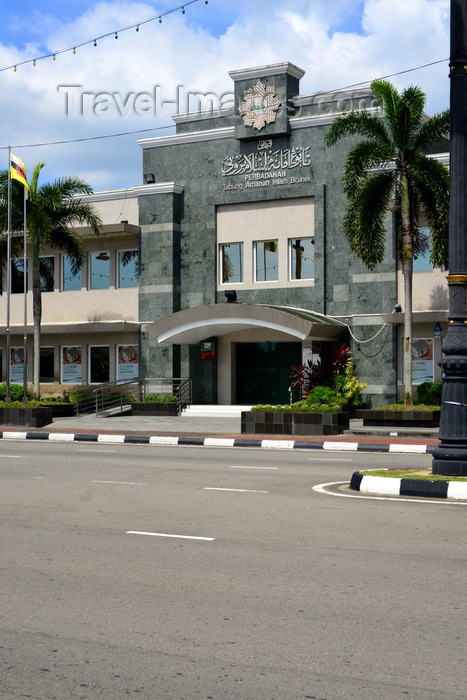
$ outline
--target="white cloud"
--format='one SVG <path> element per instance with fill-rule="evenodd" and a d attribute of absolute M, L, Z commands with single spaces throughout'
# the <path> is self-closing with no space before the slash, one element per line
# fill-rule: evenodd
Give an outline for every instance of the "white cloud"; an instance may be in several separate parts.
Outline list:
<path fill-rule="evenodd" d="M 446 58 L 449 54 L 449 0 L 367 0 L 363 4 L 348 0 L 331 3 L 327 1 L 239 0 L 216 7 L 216 3 L 190 5 L 185 16 L 180 13 L 141 26 L 140 31 L 130 30 L 98 41 L 96 48 L 92 44 L 58 55 L 55 61 L 47 59 L 0 73 L 0 125 L 3 138 L 0 146 L 42 143 L 153 128 L 172 124 L 169 109 L 141 116 L 127 109 L 124 117 L 115 106 L 113 115 L 97 116 L 91 108 L 86 116 L 66 115 L 66 93 L 57 91 L 58 86 L 80 85 L 83 93 L 118 93 L 121 105 L 131 105 L 137 92 L 154 95 L 155 86 L 159 86 L 159 99 L 175 101 L 178 85 L 186 91 L 221 94 L 233 90 L 229 70 L 289 60 L 307 71 L 301 82 L 302 94 L 344 87 Z M 31 16 L 34 26 L 28 34 L 23 15 L 23 42 L 16 47 L 0 32 L 0 68 L 29 59 L 44 52 L 72 46 L 154 15 L 154 7 L 144 2 L 101 2 L 72 20 L 62 20 L 43 2 L 43 11 Z M 141 183 L 141 151 L 136 142 L 138 135 L 64 145 L 16 149 L 27 165 L 43 160 L 48 164 L 43 176 L 50 178 L 72 173 L 86 177 L 96 190 Z M 427 92 L 429 113 L 447 108 L 449 86 L 447 62 L 436 66 L 392 78 L 398 87 L 417 83 Z M 361 4 L 363 15 L 355 17 L 355 8 Z M 342 31 L 343 25 L 353 31 Z"/>

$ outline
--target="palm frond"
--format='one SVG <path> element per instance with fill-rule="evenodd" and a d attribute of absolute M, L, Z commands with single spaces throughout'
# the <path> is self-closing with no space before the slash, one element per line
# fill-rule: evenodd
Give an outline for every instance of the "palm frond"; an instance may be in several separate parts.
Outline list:
<path fill-rule="evenodd" d="M 38 181 L 40 173 L 43 167 L 45 167 L 45 163 L 39 162 L 34 166 L 32 175 L 30 183 L 30 189 L 31 197 L 34 197 L 37 191 L 38 187 Z"/>
<path fill-rule="evenodd" d="M 396 89 L 389 81 L 383 80 L 375 80 L 370 84 L 371 89 L 383 110 L 384 116 L 392 136 L 394 139 L 394 134 L 392 126 L 396 124 L 398 120 L 398 114 L 400 102 L 400 96 Z"/>
<path fill-rule="evenodd" d="M 93 234 L 98 235 L 103 224 L 92 203 L 79 200 L 79 194 L 92 194 L 92 188 L 79 177 L 69 176 L 36 187 L 32 198 L 31 209 L 28 219 L 28 226 L 31 238 L 36 246 L 40 249 L 44 248 L 46 244 L 63 251 L 67 252 L 67 244 L 71 241 L 72 249 L 69 256 L 74 258 L 77 266 L 76 271 L 82 263 L 82 251 L 77 249 L 74 240 L 73 226 L 84 225 L 91 227 Z"/>
<path fill-rule="evenodd" d="M 378 171 L 368 175 L 360 184 L 355 193 L 349 200 L 343 224 L 344 233 L 352 250 L 369 269 L 373 269 L 377 264 L 381 263 L 384 257 L 386 234 L 385 219 L 393 191 L 393 173 L 389 171 Z"/>
<path fill-rule="evenodd" d="M 61 191 L 64 197 L 71 197 L 79 195 L 83 195 L 92 194 L 92 187 L 82 179 L 77 177 L 69 176 L 67 177 L 55 180 L 53 184 Z"/>
<path fill-rule="evenodd" d="M 73 275 L 76 275 L 82 267 L 86 257 L 86 245 L 81 235 L 74 229 L 65 226 L 57 225 L 54 228 L 49 240 L 49 246 L 64 253 L 70 258 L 70 268 Z"/>
<path fill-rule="evenodd" d="M 381 169 L 385 167 L 388 162 L 392 160 L 393 154 L 392 150 L 387 145 L 372 141 L 361 141 L 353 146 L 349 151 L 344 167 L 343 178 L 342 178 L 344 190 L 349 197 L 352 197 L 359 186 L 362 179 L 366 178 L 369 171 L 373 169 Z"/>
<path fill-rule="evenodd" d="M 410 86 L 405 88 L 401 94 L 401 101 L 410 112 L 410 119 L 413 125 L 420 124 L 423 117 L 426 100 L 426 94 L 417 86 Z"/>
<path fill-rule="evenodd" d="M 395 142 L 400 152 L 405 152 L 409 147 L 411 142 L 418 131 L 423 114 L 423 110 L 426 100 L 426 96 L 419 88 L 413 87 L 409 87 L 404 90 L 400 97 L 395 123 L 391 126 Z"/>
<path fill-rule="evenodd" d="M 429 118 L 420 125 L 412 140 L 411 147 L 415 152 L 423 150 L 447 137 L 449 133 L 450 123 L 450 111 L 446 110 Z"/>
<path fill-rule="evenodd" d="M 437 160 L 420 155 L 411 165 L 410 175 L 414 192 L 416 193 L 423 208 L 431 233 L 431 249 L 430 258 L 433 266 L 448 265 L 449 219 L 449 173 L 447 168 Z"/>
<path fill-rule="evenodd" d="M 349 112 L 337 118 L 331 125 L 325 135 L 324 139 L 327 146 L 332 146 L 340 139 L 347 136 L 356 134 L 366 138 L 377 142 L 390 144 L 390 136 L 383 120 L 379 117 L 362 112 Z"/>
<path fill-rule="evenodd" d="M 414 130 L 417 131 L 422 120 L 426 97 L 422 90 L 415 86 L 408 87 L 400 95 L 392 84 L 385 80 L 376 80 L 371 83 L 372 90 L 383 108 L 386 121 L 391 134 L 394 145 L 400 152 L 404 151 L 412 138 Z"/>

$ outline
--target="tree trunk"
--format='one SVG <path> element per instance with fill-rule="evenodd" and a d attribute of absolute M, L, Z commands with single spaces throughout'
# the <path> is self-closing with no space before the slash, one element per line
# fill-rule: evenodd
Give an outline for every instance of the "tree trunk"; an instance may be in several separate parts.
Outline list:
<path fill-rule="evenodd" d="M 412 306 L 412 278 L 413 280 L 412 270 L 413 264 L 411 260 L 404 263 L 402 267 L 404 282 L 404 310 L 405 314 L 404 323 L 404 374 L 405 378 L 404 393 L 404 401 L 405 405 L 413 405 L 413 390 L 412 367 L 413 329 Z"/>
<path fill-rule="evenodd" d="M 41 319 L 42 313 L 41 296 L 40 262 L 38 250 L 34 247 L 32 256 L 33 260 L 33 271 L 32 269 L 33 281 L 32 289 L 33 295 L 33 313 L 34 331 L 33 338 L 34 342 L 33 347 L 33 396 L 35 400 L 40 400 L 40 352 L 41 330 Z"/>
<path fill-rule="evenodd" d="M 404 401 L 405 405 L 413 405 L 412 364 L 413 332 L 412 303 L 413 258 L 413 252 L 410 221 L 410 206 L 407 177 L 404 175 L 401 179 L 401 207 L 402 229 L 402 249 L 401 254 L 402 266 L 402 270 L 404 281 L 404 310 L 405 314 L 404 323 L 404 375 L 405 379 L 404 388 Z"/>

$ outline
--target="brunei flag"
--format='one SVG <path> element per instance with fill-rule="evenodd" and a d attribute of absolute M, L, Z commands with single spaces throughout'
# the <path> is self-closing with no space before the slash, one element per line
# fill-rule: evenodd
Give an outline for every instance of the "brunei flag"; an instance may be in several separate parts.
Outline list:
<path fill-rule="evenodd" d="M 11 178 L 16 180 L 23 184 L 26 189 L 29 190 L 29 186 L 27 182 L 26 175 L 26 168 L 23 162 L 16 156 L 12 153 L 10 153 L 10 174 Z"/>

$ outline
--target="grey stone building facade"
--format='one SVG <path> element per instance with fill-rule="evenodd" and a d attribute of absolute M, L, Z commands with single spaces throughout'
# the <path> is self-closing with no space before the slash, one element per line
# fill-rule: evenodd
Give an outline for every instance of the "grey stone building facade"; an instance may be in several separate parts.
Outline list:
<path fill-rule="evenodd" d="M 350 140 L 326 149 L 323 134 L 337 114 L 349 109 L 366 109 L 375 114 L 378 108 L 369 89 L 300 96 L 300 80 L 305 72 L 289 63 L 230 72 L 234 87 L 234 106 L 216 111 L 176 115 L 176 134 L 142 140 L 144 178 L 153 192 L 139 199 L 140 249 L 139 320 L 142 324 L 140 340 L 140 376 L 192 378 L 194 403 L 252 404 L 260 402 L 287 403 L 290 366 L 329 351 L 338 342 L 351 344 L 358 379 L 367 383 L 366 398 L 375 405 L 394 401 L 402 378 L 398 375 L 397 324 L 385 325 L 381 314 L 391 314 L 397 301 L 398 273 L 391 219 L 388 215 L 386 258 L 372 273 L 351 253 L 341 230 L 346 201 L 341 182 L 343 166 Z M 431 316 L 419 320 L 431 324 Z M 421 326 L 422 336 L 431 330 Z"/>

